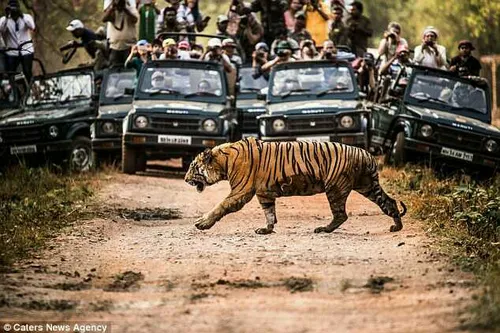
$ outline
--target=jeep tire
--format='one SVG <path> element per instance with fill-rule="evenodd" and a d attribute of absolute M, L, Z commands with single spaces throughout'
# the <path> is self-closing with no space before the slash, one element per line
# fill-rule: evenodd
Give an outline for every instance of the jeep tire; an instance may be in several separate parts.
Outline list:
<path fill-rule="evenodd" d="M 137 170 L 137 157 L 136 150 L 124 144 L 122 148 L 122 172 L 128 174 L 135 174 Z"/>
<path fill-rule="evenodd" d="M 386 153 L 384 163 L 390 165 L 397 167 L 401 167 L 406 162 L 406 158 L 404 148 L 406 139 L 405 137 L 405 133 L 402 131 L 398 132 L 391 144 L 390 150 Z"/>
<path fill-rule="evenodd" d="M 92 149 L 91 142 L 90 138 L 83 136 L 77 136 L 72 140 L 71 149 L 67 161 L 67 165 L 69 170 L 75 172 L 85 172 L 90 170 L 93 164 L 92 153 Z"/>

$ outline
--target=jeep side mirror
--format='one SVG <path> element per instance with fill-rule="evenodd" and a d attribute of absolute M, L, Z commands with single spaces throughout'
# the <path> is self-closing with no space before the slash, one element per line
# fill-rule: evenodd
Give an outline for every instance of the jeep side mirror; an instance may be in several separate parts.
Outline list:
<path fill-rule="evenodd" d="M 124 90 L 124 94 L 127 95 L 133 95 L 135 91 L 135 89 L 133 88 L 125 88 Z"/>

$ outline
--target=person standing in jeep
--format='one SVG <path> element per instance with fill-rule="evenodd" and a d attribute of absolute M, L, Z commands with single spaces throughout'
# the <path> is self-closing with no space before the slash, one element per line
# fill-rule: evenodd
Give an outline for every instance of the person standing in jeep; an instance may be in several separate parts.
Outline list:
<path fill-rule="evenodd" d="M 124 64 L 130 52 L 131 48 L 137 42 L 137 24 L 139 17 L 137 10 L 134 6 L 129 5 L 126 0 L 113 0 L 112 4 L 106 8 L 102 22 L 108 22 L 107 35 L 110 45 L 110 51 L 109 58 L 110 66 Z"/>
<path fill-rule="evenodd" d="M 26 45 L 20 47 L 23 50 L 10 50 L 6 52 L 5 66 L 7 71 L 15 72 L 20 63 L 22 66 L 22 70 L 28 82 L 31 80 L 32 74 L 32 68 L 34 49 L 30 33 L 35 30 L 35 25 L 33 17 L 31 15 L 22 13 L 18 0 L 9 0 L 8 5 L 5 10 L 5 16 L 0 18 L 0 33 L 6 45 L 6 48 L 11 48 L 15 49 L 24 44 Z"/>
<path fill-rule="evenodd" d="M 366 52 L 368 44 L 368 38 L 372 37 L 373 31 L 371 25 L 371 21 L 367 17 L 363 15 L 363 9 L 364 7 L 362 3 L 358 1 L 355 1 L 351 3 L 350 17 L 347 19 L 346 24 L 350 41 L 352 52 L 356 54 L 357 57 L 362 57 L 365 52 Z"/>
<path fill-rule="evenodd" d="M 479 76 L 481 68 L 482 68 L 480 62 L 470 53 L 475 49 L 471 41 L 463 40 L 459 42 L 458 48 L 460 54 L 452 58 L 450 64 L 450 71 L 457 73 L 460 76 L 467 76 L 471 75 L 475 76 Z"/>
<path fill-rule="evenodd" d="M 284 18 L 284 14 L 288 7 L 288 0 L 253 0 L 249 8 L 245 7 L 243 10 L 243 14 L 249 14 L 249 12 L 261 12 L 261 22 L 263 27 L 264 33 L 263 38 L 267 45 L 271 45 L 276 38 L 277 37 L 275 32 L 283 30 L 287 31 Z"/>

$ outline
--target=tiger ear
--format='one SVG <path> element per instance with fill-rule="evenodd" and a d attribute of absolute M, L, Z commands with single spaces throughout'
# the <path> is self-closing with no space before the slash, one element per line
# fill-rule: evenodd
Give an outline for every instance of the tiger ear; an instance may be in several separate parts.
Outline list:
<path fill-rule="evenodd" d="M 204 164 L 210 164 L 212 162 L 213 156 L 212 152 L 210 148 L 206 148 L 208 149 L 205 149 L 202 155 L 203 155 L 203 160 Z"/>

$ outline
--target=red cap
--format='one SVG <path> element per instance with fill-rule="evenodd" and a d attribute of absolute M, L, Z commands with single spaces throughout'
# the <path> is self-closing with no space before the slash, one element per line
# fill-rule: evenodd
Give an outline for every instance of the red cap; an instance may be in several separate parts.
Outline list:
<path fill-rule="evenodd" d="M 402 52 L 409 52 L 409 49 L 407 45 L 405 44 L 401 44 L 397 47 L 396 52 L 396 54 L 398 54 Z"/>

